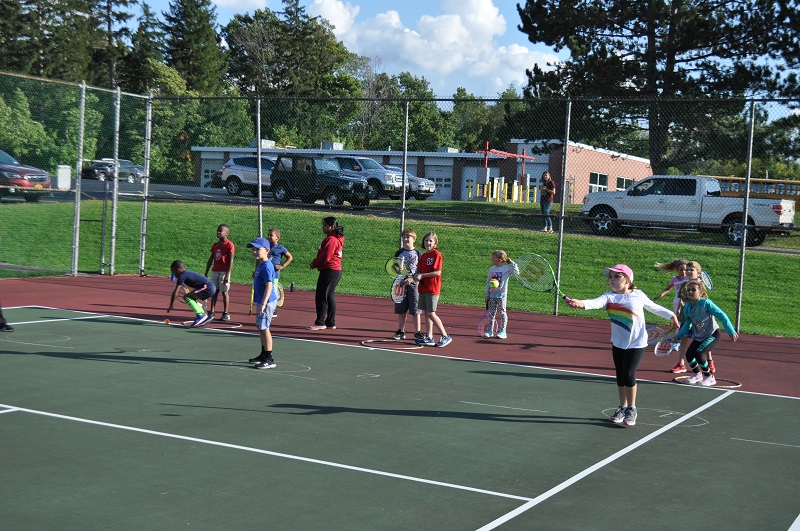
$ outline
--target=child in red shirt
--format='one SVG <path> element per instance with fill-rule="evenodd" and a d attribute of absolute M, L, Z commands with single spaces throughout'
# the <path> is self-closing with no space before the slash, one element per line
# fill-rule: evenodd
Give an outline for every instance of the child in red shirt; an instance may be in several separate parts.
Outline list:
<path fill-rule="evenodd" d="M 417 272 L 414 277 L 419 283 L 419 307 L 425 314 L 427 329 L 427 336 L 416 341 L 418 345 L 428 346 L 445 347 L 453 340 L 447 333 L 440 319 L 436 313 L 441 287 L 443 258 L 438 249 L 438 236 L 432 231 L 423 236 L 423 247 L 426 251 L 420 259 Z M 434 342 L 433 333 L 434 324 L 441 335 L 440 341 Z"/>

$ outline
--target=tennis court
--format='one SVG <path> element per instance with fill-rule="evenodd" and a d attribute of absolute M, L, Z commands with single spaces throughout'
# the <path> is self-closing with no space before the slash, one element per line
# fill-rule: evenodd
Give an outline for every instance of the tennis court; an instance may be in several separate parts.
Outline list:
<path fill-rule="evenodd" d="M 800 401 L 793 397 L 640 381 L 640 419 L 636 427 L 622 428 L 606 421 L 615 406 L 615 380 L 603 374 L 460 358 L 459 351 L 397 351 L 342 344 L 321 336 L 317 340 L 275 337 L 276 369 L 257 372 L 245 361 L 256 353 L 258 339 L 248 330 L 191 329 L 151 319 L 33 306 L 6 311 L 17 332 L 0 336 L 0 426 L 2 481 L 0 485 L 0 519 L 8 529 L 268 528 L 273 529 L 569 529 L 584 528 L 785 529 L 798 528 L 800 460 Z"/>

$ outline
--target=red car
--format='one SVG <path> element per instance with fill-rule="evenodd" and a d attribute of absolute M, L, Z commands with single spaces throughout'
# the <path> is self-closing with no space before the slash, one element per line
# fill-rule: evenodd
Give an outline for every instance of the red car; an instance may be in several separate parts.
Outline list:
<path fill-rule="evenodd" d="M 38 201 L 43 194 L 51 192 L 51 178 L 48 172 L 34 167 L 23 165 L 6 153 L 0 150 L 0 196 L 14 196 L 21 195 L 25 200 L 33 202 Z"/>

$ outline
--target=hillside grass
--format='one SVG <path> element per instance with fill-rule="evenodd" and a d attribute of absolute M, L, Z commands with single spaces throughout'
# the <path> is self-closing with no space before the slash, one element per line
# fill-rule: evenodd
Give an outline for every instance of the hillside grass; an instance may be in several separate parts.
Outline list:
<path fill-rule="evenodd" d="M 712 276 L 715 286 L 709 296 L 735 321 L 740 256 L 737 248 L 676 241 L 602 238 L 588 234 L 565 234 L 560 287 L 572 298 L 590 298 L 608 290 L 602 268 L 622 262 L 634 268 L 636 285 L 652 297 L 666 286 L 671 276 L 654 268 L 652 264 L 683 257 L 699 261 Z M 476 320 L 483 304 L 483 289 L 493 250 L 504 249 L 512 257 L 531 252 L 543 255 L 556 267 L 557 235 L 538 233 L 538 221 L 525 223 L 522 228 L 493 226 L 480 226 L 480 218 L 467 226 L 458 214 L 430 216 L 434 203 L 416 202 L 406 215 L 406 225 L 417 232 L 419 245 L 426 231 L 436 229 L 444 259 L 442 303 L 476 306 Z M 180 204 L 150 203 L 148 212 L 145 269 L 147 275 L 169 276 L 169 264 L 176 259 L 184 260 L 190 269 L 204 273 L 218 223 L 231 225 L 231 238 L 237 246 L 233 283 L 249 284 L 254 263 L 245 244 L 258 234 L 257 207 L 208 204 Z M 799 294 L 800 260 L 797 256 L 755 250 L 746 253 L 741 314 L 741 330 L 746 333 L 800 337 L 800 310 L 794 302 Z M 0 262 L 50 271 L 69 272 L 72 252 L 73 205 L 68 203 L 10 203 L 0 206 L 0 224 L 13 228 L 0 237 Z M 382 304 L 391 305 L 388 296 L 391 280 L 383 270 L 384 263 L 398 247 L 399 221 L 391 212 L 335 213 L 345 229 L 344 275 L 339 292 L 386 298 Z M 294 262 L 281 276 L 285 286 L 294 281 L 297 290 L 314 290 L 318 273 L 308 267 L 322 239 L 321 219 L 332 212 L 318 208 L 300 209 L 269 206 L 263 210 L 264 230 L 276 226 L 283 232 L 282 242 L 294 256 Z M 141 204 L 124 202 L 119 204 L 115 256 L 116 274 L 139 274 Z M 99 201 L 82 201 L 81 209 L 79 271 L 92 273 L 100 271 L 103 204 Z M 512 282 L 508 302 L 509 309 L 553 314 L 555 298 L 550 294 L 529 292 Z M 605 318 L 605 313 L 571 309 L 562 303 L 558 313 Z M 0 275 L 17 277 L 35 274 L 5 269 Z M 106 241 L 105 262 L 109 262 L 111 245 Z M 166 299 L 168 293 L 152 295 Z"/>

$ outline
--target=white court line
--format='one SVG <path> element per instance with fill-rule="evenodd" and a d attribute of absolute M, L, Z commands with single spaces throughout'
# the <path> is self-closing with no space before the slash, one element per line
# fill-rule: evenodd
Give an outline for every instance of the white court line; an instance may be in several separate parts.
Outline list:
<path fill-rule="evenodd" d="M 757 443 L 771 445 L 783 446 L 785 447 L 800 448 L 800 446 L 787 444 L 778 443 L 763 441 L 752 440 L 736 438 L 730 438 L 733 440 L 741 441 L 746 442 Z"/>
<path fill-rule="evenodd" d="M 460 401 L 460 403 L 490 407 L 495 408 L 507 409 L 523 411 L 538 412 L 547 413 L 547 411 L 532 409 L 520 408 L 505 406 L 489 404 L 478 403 L 474 402 Z"/>
<path fill-rule="evenodd" d="M 799 514 L 796 520 L 795 520 L 788 530 L 789 531 L 800 531 L 800 516 Z"/>
<path fill-rule="evenodd" d="M 9 408 L 11 409 L 7 409 L 0 411 L 0 415 L 1 414 L 18 411 L 18 408 Z"/>
<path fill-rule="evenodd" d="M 622 449 L 603 460 L 577 474 L 514 510 L 482 527 L 478 531 L 494 529 L 534 507 L 593 473 L 632 451 L 689 419 L 695 415 L 712 406 L 734 393 L 730 390 L 678 419 L 632 444 Z"/>
<path fill-rule="evenodd" d="M 73 421 L 105 427 L 175 439 L 261 454 L 359 472 L 437 486 L 523 501 L 530 501 L 531 498 L 449 483 L 360 467 L 266 450 L 221 442 L 162 432 L 92 420 L 1 404 L 0 407 L 6 407 L 16 411 Z"/>

